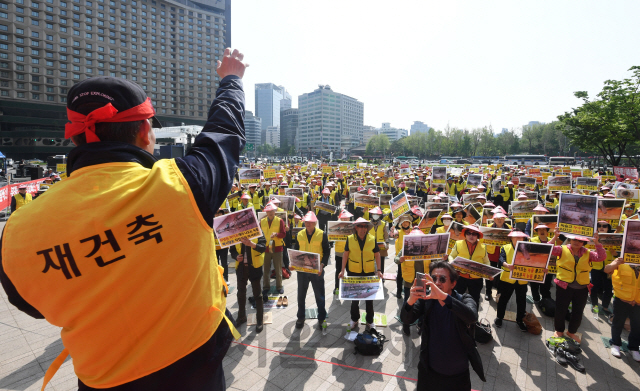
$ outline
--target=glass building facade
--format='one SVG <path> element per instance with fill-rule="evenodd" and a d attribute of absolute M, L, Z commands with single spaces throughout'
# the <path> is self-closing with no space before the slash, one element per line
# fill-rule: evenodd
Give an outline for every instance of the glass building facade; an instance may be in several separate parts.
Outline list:
<path fill-rule="evenodd" d="M 0 134 L 3 154 L 15 158 L 31 158 L 66 153 L 73 146 L 63 137 L 66 120 L 66 93 L 74 83 L 96 76 L 110 76 L 128 79 L 142 86 L 153 101 L 159 119 L 165 126 L 204 125 L 219 82 L 216 72 L 216 61 L 230 43 L 230 0 L 173 1 L 169 0 L 0 0 Z"/>

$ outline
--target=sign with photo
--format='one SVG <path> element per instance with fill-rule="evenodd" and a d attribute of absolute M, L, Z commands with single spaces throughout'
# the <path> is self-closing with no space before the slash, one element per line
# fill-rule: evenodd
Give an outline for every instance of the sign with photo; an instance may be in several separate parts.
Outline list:
<path fill-rule="evenodd" d="M 261 169 L 238 169 L 239 183 L 241 184 L 260 184 L 262 173 Z"/>
<path fill-rule="evenodd" d="M 288 212 L 293 212 L 295 209 L 295 204 L 296 206 L 295 199 L 296 197 L 291 196 L 277 195 L 270 195 L 269 197 L 269 201 L 273 200 L 274 199 L 278 199 L 280 202 L 280 204 L 277 204 L 278 207 Z"/>
<path fill-rule="evenodd" d="M 515 268 L 510 271 L 510 279 L 519 280 L 531 282 L 543 282 L 545 278 L 553 245 L 546 243 L 536 243 L 520 241 L 516 243 L 516 249 L 513 262 Z"/>
<path fill-rule="evenodd" d="M 560 202 L 558 208 L 558 230 L 562 233 L 574 234 L 592 237 L 596 230 L 598 207 L 598 196 L 581 195 L 565 193 L 560 193 Z"/>
<path fill-rule="evenodd" d="M 625 200 L 629 203 L 633 202 L 636 203 L 640 202 L 640 190 L 638 189 L 632 189 L 618 188 L 615 190 L 615 194 L 616 198 Z"/>
<path fill-rule="evenodd" d="M 447 167 L 445 166 L 436 166 L 438 167 L 433 167 L 432 178 L 432 183 L 438 184 L 442 184 L 446 183 L 447 175 Z"/>
<path fill-rule="evenodd" d="M 359 194 L 355 194 L 354 199 L 354 203 L 356 208 L 361 207 L 365 209 L 371 209 L 376 207 L 379 206 L 379 197 L 370 195 Z"/>
<path fill-rule="evenodd" d="M 431 209 L 425 211 L 422 219 L 418 225 L 418 228 L 425 234 L 430 233 L 431 229 L 436 222 L 438 217 L 439 217 L 442 210 L 436 209 Z"/>
<path fill-rule="evenodd" d="M 622 247 L 622 252 L 621 256 L 625 263 L 640 264 L 640 220 L 631 220 L 627 219 L 625 223 L 624 237 Z"/>
<path fill-rule="evenodd" d="M 354 234 L 354 222 L 350 221 L 329 221 L 327 224 L 327 235 L 329 241 L 346 241 L 348 236 Z"/>
<path fill-rule="evenodd" d="M 338 208 L 337 206 L 331 205 L 331 204 L 319 201 L 316 201 L 314 205 L 315 208 L 322 211 L 332 214 L 335 214 Z"/>
<path fill-rule="evenodd" d="M 290 269 L 299 272 L 315 274 L 318 274 L 320 270 L 320 263 L 321 265 L 320 255 L 316 253 L 287 249 L 290 262 Z"/>
<path fill-rule="evenodd" d="M 463 224 L 453 221 L 449 226 L 446 231 L 450 235 L 449 238 L 447 253 L 449 255 L 455 245 L 456 241 L 465 239 L 462 233 L 464 226 Z"/>
<path fill-rule="evenodd" d="M 467 222 L 471 225 L 475 224 L 477 221 L 481 219 L 481 215 L 473 205 L 467 205 L 464 209 L 466 213 L 466 216 L 462 219 Z"/>
<path fill-rule="evenodd" d="M 535 188 L 536 182 L 536 178 L 532 177 L 520 177 L 520 184 L 524 184 L 525 186 L 525 188 L 533 190 Z"/>
<path fill-rule="evenodd" d="M 545 225 L 549 227 L 549 233 L 553 232 L 557 228 L 558 217 L 557 213 L 552 215 L 532 215 L 533 222 L 532 233 L 536 229 L 538 225 Z"/>
<path fill-rule="evenodd" d="M 572 178 L 569 176 L 549 176 L 548 179 L 547 186 L 550 191 L 570 191 L 572 187 Z"/>
<path fill-rule="evenodd" d="M 286 226 L 288 223 L 287 211 L 275 211 L 275 216 L 283 220 L 284 220 Z M 265 212 L 257 212 L 257 217 L 260 222 L 262 219 L 267 217 L 267 213 Z"/>
<path fill-rule="evenodd" d="M 470 187 L 476 187 L 480 185 L 482 181 L 482 177 L 484 176 L 477 174 L 470 174 L 468 177 L 467 182 L 467 186 Z"/>
<path fill-rule="evenodd" d="M 384 300 L 384 294 L 382 284 L 382 280 L 378 277 L 344 277 L 340 280 L 339 293 L 339 300 Z"/>
<path fill-rule="evenodd" d="M 410 207 L 408 198 L 406 193 L 402 192 L 397 196 L 393 198 L 389 201 L 389 205 L 392 212 L 393 220 L 397 219 L 400 216 L 410 211 Z"/>
<path fill-rule="evenodd" d="M 467 274 L 486 279 L 494 278 L 500 274 L 502 270 L 491 266 L 480 263 L 460 257 L 456 257 L 450 264 L 459 272 L 463 274 Z"/>
<path fill-rule="evenodd" d="M 213 218 L 213 229 L 221 247 L 226 248 L 236 244 L 241 243 L 241 238 L 253 239 L 262 236 L 263 234 L 258 221 L 255 209 L 251 208 L 248 208 Z"/>
<path fill-rule="evenodd" d="M 296 197 L 301 200 L 303 199 L 304 190 L 301 188 L 286 188 L 285 191 L 285 195 L 287 196 L 291 196 Z"/>
<path fill-rule="evenodd" d="M 610 224 L 612 229 L 616 230 L 619 224 L 622 216 L 625 203 L 625 200 L 621 199 L 598 199 L 598 221 L 602 220 L 606 221 Z"/>
<path fill-rule="evenodd" d="M 582 177 L 580 177 L 576 179 L 576 189 L 580 190 L 584 190 L 597 191 L 599 186 L 599 182 L 598 178 Z"/>
<path fill-rule="evenodd" d="M 403 255 L 405 261 L 420 261 L 438 259 L 443 259 L 447 254 L 447 250 L 449 238 L 449 233 L 443 234 L 436 234 L 428 235 L 424 234 L 416 235 L 418 234 L 403 235 Z"/>
<path fill-rule="evenodd" d="M 508 236 L 511 231 L 510 229 L 502 228 L 480 227 L 480 229 L 483 234 L 483 242 L 485 245 L 498 246 L 503 246 L 512 242 Z"/>

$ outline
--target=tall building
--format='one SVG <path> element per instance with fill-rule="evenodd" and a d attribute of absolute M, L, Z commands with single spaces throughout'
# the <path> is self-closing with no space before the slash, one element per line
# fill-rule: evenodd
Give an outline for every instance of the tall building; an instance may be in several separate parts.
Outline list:
<path fill-rule="evenodd" d="M 400 129 L 391 127 L 390 123 L 382 123 L 382 128 L 378 129 L 378 133 L 387 135 L 390 142 L 392 142 L 408 136 L 409 134 L 408 130 L 404 129 Z"/>
<path fill-rule="evenodd" d="M 68 89 L 76 82 L 95 76 L 109 76 L 128 79 L 142 86 L 153 101 L 159 120 L 166 126 L 203 125 L 219 82 L 216 72 L 216 62 L 230 43 L 230 0 L 15 0 L 9 1 L 1 0 L 0 5 L 0 110 L 3 114 L 0 126 L 4 154 L 14 158 L 30 158 L 67 153 L 73 146 L 64 137 L 64 126 L 67 121 L 65 108 Z"/>
<path fill-rule="evenodd" d="M 371 139 L 372 138 L 378 134 L 378 129 L 372 126 L 363 126 L 363 144 L 366 146 Z"/>
<path fill-rule="evenodd" d="M 262 127 L 263 133 L 262 142 L 266 142 L 266 129 L 270 126 L 280 126 L 280 121 L 281 101 L 287 99 L 291 102 L 291 96 L 284 87 L 276 85 L 272 83 L 259 83 L 255 85 L 255 107 L 256 115 L 262 119 Z"/>
<path fill-rule="evenodd" d="M 357 146 L 363 143 L 363 120 L 364 104 L 353 98 L 333 91 L 328 85 L 322 85 L 313 92 L 303 94 L 298 97 L 299 129 L 296 139 L 300 153 L 339 152 L 346 152 L 353 146 Z"/>
<path fill-rule="evenodd" d="M 298 131 L 298 108 L 289 108 L 280 112 L 280 143 L 281 147 L 290 147 L 296 145 L 296 138 Z"/>
<path fill-rule="evenodd" d="M 280 146 L 280 127 L 278 126 L 271 126 L 266 128 L 266 144 L 271 145 L 277 148 L 281 147 Z"/>
<path fill-rule="evenodd" d="M 410 132 L 411 135 L 419 133 L 428 133 L 431 128 L 426 124 L 421 121 L 413 121 L 415 122 L 411 125 Z"/>
<path fill-rule="evenodd" d="M 255 148 L 262 143 L 261 139 L 262 129 L 262 123 L 261 118 L 253 115 L 253 112 L 249 111 L 245 111 L 245 119 L 244 123 L 245 127 L 245 132 L 246 140 L 247 144 L 253 144 Z"/>

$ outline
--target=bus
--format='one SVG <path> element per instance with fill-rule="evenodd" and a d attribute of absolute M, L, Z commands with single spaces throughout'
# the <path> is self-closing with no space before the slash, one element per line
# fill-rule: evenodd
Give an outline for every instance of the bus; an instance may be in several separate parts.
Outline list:
<path fill-rule="evenodd" d="M 498 162 L 507 165 L 547 165 L 547 157 L 543 155 L 533 155 L 525 154 L 523 155 L 508 155 L 503 158 Z"/>
<path fill-rule="evenodd" d="M 557 157 L 550 157 L 549 160 L 548 164 L 551 166 L 568 166 L 575 165 L 576 161 L 575 157 L 564 157 L 561 156 Z"/>
<path fill-rule="evenodd" d="M 500 156 L 473 156 L 469 158 L 473 163 L 474 164 L 491 164 L 495 163 L 500 160 Z"/>

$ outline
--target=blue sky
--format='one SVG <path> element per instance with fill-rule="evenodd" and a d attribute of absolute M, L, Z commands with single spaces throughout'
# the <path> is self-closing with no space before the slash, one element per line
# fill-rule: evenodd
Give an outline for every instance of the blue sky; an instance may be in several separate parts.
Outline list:
<path fill-rule="evenodd" d="M 297 108 L 297 96 L 314 90 L 318 84 L 330 84 L 333 90 L 353 97 L 364 102 L 364 124 L 379 127 L 383 121 L 408 130 L 416 119 L 438 129 L 449 126 L 469 129 L 491 125 L 497 133 L 502 128 L 518 128 L 532 120 L 549 122 L 581 102 L 573 96 L 573 91 L 586 90 L 593 96 L 600 91 L 605 80 L 629 77 L 629 67 L 640 64 L 640 32 L 638 20 L 640 1 L 532 1 L 418 1 L 410 0 L 380 1 L 234 0 L 232 6 L 232 46 L 241 50 L 250 66 L 244 77 L 248 110 L 254 110 L 254 83 L 272 82 L 286 87 L 293 97 L 293 105 Z"/>

